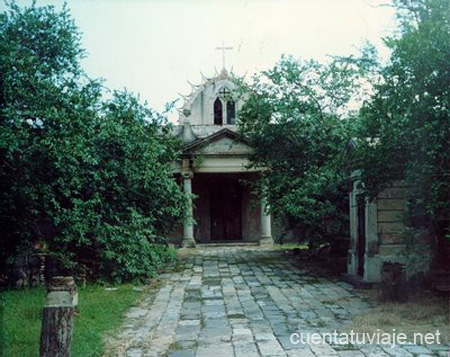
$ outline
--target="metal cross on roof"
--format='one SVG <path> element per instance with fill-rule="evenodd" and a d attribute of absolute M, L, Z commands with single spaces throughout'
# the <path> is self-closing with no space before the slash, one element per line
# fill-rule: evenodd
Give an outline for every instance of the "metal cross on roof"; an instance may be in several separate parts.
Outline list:
<path fill-rule="evenodd" d="M 228 50 L 233 50 L 233 47 L 229 46 L 225 46 L 224 41 L 222 42 L 222 46 L 218 47 L 216 47 L 216 50 L 220 50 L 222 51 L 222 55 L 223 67 L 225 70 L 225 51 Z"/>

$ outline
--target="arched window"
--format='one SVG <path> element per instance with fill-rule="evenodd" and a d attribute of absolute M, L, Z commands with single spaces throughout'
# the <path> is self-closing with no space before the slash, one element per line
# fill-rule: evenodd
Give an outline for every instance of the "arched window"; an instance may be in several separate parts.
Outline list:
<path fill-rule="evenodd" d="M 223 118 L 222 103 L 220 99 L 218 98 L 217 98 L 214 103 L 214 124 L 217 125 L 222 125 L 223 123 Z"/>
<path fill-rule="evenodd" d="M 233 126 L 236 122 L 235 117 L 235 105 L 234 101 L 230 100 L 228 100 L 227 103 L 227 124 L 233 124 Z"/>

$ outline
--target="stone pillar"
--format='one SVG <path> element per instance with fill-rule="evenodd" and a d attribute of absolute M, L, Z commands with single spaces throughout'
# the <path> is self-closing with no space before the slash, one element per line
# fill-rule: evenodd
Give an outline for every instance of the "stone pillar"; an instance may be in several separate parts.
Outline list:
<path fill-rule="evenodd" d="M 183 237 L 181 245 L 182 248 L 196 248 L 196 243 L 194 237 L 194 225 L 193 214 L 192 191 L 192 181 L 193 175 L 192 171 L 182 173 L 183 181 L 183 187 L 185 195 L 188 197 L 188 205 L 186 213 L 187 221 L 184 225 L 183 230 Z"/>
<path fill-rule="evenodd" d="M 364 275 L 363 280 L 369 282 L 379 282 L 381 279 L 381 260 L 378 254 L 379 250 L 378 223 L 378 205 L 376 200 L 374 201 L 367 201 L 365 208 L 365 244 L 364 267 Z"/>
<path fill-rule="evenodd" d="M 261 201 L 261 230 L 260 245 L 271 245 L 273 244 L 273 240 L 271 230 L 271 217 L 270 213 L 266 212 L 268 211 L 268 206 L 263 198 Z"/>
<path fill-rule="evenodd" d="M 358 275 L 358 264 L 359 260 L 358 251 L 358 208 L 357 199 L 359 192 L 358 188 L 357 190 L 358 181 L 354 181 L 352 191 L 350 192 L 349 203 L 350 232 L 350 241 L 348 253 L 347 264 L 347 274 L 352 275 Z"/>

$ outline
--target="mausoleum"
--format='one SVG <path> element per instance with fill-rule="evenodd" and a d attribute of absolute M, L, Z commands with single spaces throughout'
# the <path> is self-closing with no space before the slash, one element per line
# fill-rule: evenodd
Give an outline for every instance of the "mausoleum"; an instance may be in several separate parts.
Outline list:
<path fill-rule="evenodd" d="M 252 151 L 245 139 L 238 134 L 236 124 L 237 116 L 245 97 L 237 87 L 237 79 L 224 69 L 213 78 L 204 77 L 200 85 L 191 85 L 193 91 L 184 98 L 184 104 L 179 110 L 179 124 L 174 129 L 174 135 L 180 137 L 184 144 L 180 162 L 174 163 L 174 174 L 181 180 L 184 191 L 191 197 L 188 215 L 192 219 L 174 231 L 169 238 L 171 242 L 186 247 L 195 247 L 196 243 L 233 242 L 258 242 L 264 244 L 272 244 L 272 228 L 271 215 L 267 213 L 265 205 L 253 194 L 248 182 L 259 179 L 260 171 L 249 167 L 249 156 Z"/>

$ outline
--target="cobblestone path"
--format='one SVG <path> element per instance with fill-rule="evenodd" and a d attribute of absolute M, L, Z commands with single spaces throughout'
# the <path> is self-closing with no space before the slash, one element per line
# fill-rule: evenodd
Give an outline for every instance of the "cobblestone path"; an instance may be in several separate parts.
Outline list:
<path fill-rule="evenodd" d="M 353 315 L 360 313 L 369 307 L 367 303 L 360 299 L 351 286 L 339 281 L 332 281 L 316 276 L 301 268 L 283 252 L 258 248 L 226 247 L 222 248 L 200 248 L 193 252 L 185 253 L 177 264 L 162 275 L 163 285 L 157 292 L 129 311 L 114 353 L 119 356 L 180 356 L 214 357 L 243 356 L 247 357 L 260 356 L 343 356 L 347 357 L 376 356 L 408 357 L 429 355 L 448 356 L 444 346 L 425 347 L 413 345 L 395 348 L 372 345 L 338 345 L 291 344 L 290 335 L 295 332 L 332 332 L 350 321 Z"/>

